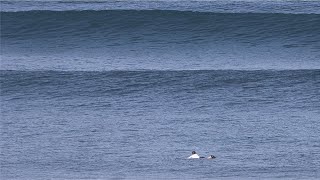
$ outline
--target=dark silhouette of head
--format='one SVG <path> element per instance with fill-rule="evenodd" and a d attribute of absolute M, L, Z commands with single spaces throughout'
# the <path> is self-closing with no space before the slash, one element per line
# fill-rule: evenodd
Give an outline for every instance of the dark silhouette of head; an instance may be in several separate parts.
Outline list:
<path fill-rule="evenodd" d="M 192 151 L 192 154 L 196 154 L 196 152 L 194 151 Z"/>

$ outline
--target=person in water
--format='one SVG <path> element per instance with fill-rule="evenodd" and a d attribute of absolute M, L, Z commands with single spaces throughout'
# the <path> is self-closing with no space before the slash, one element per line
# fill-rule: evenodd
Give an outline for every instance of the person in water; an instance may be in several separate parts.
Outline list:
<path fill-rule="evenodd" d="M 198 159 L 201 157 L 194 151 L 192 151 L 192 155 L 187 158 L 189 159 Z"/>

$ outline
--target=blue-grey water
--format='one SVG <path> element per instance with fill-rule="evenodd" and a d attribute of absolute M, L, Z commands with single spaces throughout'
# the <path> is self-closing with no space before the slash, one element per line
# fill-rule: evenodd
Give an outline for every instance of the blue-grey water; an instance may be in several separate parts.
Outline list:
<path fill-rule="evenodd" d="M 0 134 L 0 179 L 240 179 L 320 179 L 320 5 L 320 1 L 276 0 L 178 1 L 1 1 L 1 34 L 0 95 L 1 99 Z M 195 150 L 202 156 L 216 155 L 216 160 L 203 159 L 193 160 L 186 159 Z"/>

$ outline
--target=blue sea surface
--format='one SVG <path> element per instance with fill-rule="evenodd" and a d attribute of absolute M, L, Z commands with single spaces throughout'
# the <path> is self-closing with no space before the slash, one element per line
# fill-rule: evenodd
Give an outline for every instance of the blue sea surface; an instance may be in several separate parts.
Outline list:
<path fill-rule="evenodd" d="M 281 0 L 171 1 L 44 1 L 1 1 L 0 72 L 0 179 L 217 179 L 320 179 L 320 1 Z M 201 156 L 215 155 L 217 159 L 187 159 L 194 150 Z"/>

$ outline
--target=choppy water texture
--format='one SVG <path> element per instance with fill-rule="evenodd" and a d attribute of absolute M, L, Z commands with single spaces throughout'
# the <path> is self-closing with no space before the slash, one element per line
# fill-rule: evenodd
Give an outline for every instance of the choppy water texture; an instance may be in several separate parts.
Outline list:
<path fill-rule="evenodd" d="M 252 1 L 106 1 L 84 2 L 60 1 L 27 1 L 1 1 L 1 62 L 0 71 L 1 93 L 0 179 L 200 179 L 228 178 L 235 179 L 259 178 L 282 179 L 303 178 L 320 179 L 320 33 L 319 1 Z M 203 156 L 216 155 L 216 160 L 186 160 L 193 149 Z"/>

